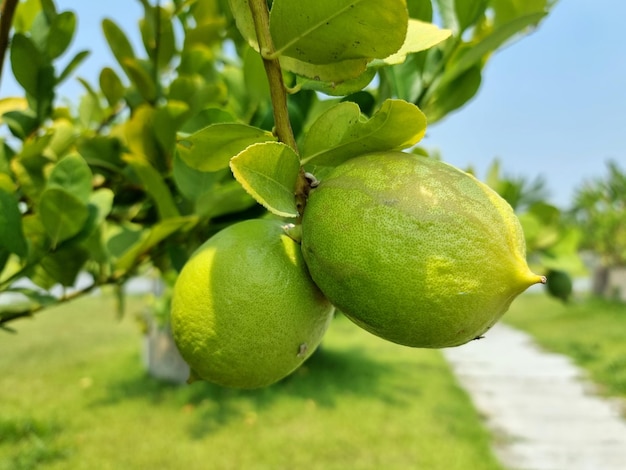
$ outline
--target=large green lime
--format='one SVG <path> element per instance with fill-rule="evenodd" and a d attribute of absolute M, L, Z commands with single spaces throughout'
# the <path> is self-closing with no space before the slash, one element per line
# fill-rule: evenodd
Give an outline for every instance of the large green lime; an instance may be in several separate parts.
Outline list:
<path fill-rule="evenodd" d="M 184 267 L 175 285 L 172 302 L 171 323 L 174 338 L 181 354 L 191 367 L 193 376 L 225 386 L 244 388 L 256 388 L 272 384 L 294 371 L 318 346 L 332 316 L 333 308 L 309 277 L 298 244 L 285 234 L 280 222 L 267 220 L 250 220 L 232 225 L 218 233 L 201 246 Z"/>
<path fill-rule="evenodd" d="M 302 221 L 302 250 L 311 275 L 326 297 L 358 325 L 387 340 L 415 347 L 443 347 L 460 345 L 483 334 L 502 316 L 516 296 L 542 279 L 529 270 L 525 257 L 525 243 L 520 225 L 510 206 L 495 192 L 472 176 L 442 162 L 399 152 L 389 152 L 368 155 L 350 160 L 334 169 L 310 194 Z"/>

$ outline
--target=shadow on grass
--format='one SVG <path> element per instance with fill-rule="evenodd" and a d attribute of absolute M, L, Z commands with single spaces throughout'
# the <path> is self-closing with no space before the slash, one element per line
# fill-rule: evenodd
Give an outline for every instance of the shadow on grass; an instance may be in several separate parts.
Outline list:
<path fill-rule="evenodd" d="M 290 397 L 304 401 L 313 400 L 318 407 L 334 407 L 339 399 L 348 396 L 375 397 L 393 406 L 404 406 L 420 392 L 413 387 L 405 394 L 400 390 L 390 387 L 387 378 L 401 373 L 403 364 L 379 360 L 357 348 L 339 351 L 321 346 L 305 364 L 288 377 L 270 387 L 254 390 L 241 390 L 222 387 L 205 382 L 196 382 L 188 386 L 182 386 L 163 383 L 143 373 L 128 374 L 122 379 L 105 385 L 105 393 L 91 406 L 104 406 L 113 405 L 121 400 L 140 399 L 156 404 L 192 410 L 197 418 L 190 428 L 191 437 L 199 438 L 234 420 L 241 420 L 253 410 L 257 412 L 270 408 L 280 401 Z"/>

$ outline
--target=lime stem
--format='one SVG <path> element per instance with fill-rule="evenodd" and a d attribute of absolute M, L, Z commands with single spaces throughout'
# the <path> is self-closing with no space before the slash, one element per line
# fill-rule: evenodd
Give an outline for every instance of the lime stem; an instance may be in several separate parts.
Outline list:
<path fill-rule="evenodd" d="M 270 32 L 270 18 L 266 0 L 248 0 L 248 4 L 252 14 L 260 52 L 269 84 L 270 94 L 273 109 L 275 134 L 279 141 L 289 146 L 298 154 L 297 144 L 290 122 L 287 103 L 287 90 L 283 79 L 283 75 Z M 295 194 L 299 215 L 303 211 L 309 189 L 309 184 L 301 167 L 296 183 Z"/>

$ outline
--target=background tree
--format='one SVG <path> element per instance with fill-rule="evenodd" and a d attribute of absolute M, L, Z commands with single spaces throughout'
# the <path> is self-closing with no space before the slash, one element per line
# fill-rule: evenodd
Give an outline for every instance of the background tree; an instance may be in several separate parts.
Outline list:
<path fill-rule="evenodd" d="M 366 151 L 411 148 L 423 136 L 427 120 L 433 123 L 470 101 L 480 86 L 482 69 L 495 51 L 535 29 L 555 2 L 551 1 L 483 0 L 407 0 L 363 1 L 354 9 L 349 2 L 295 2 L 274 0 L 269 18 L 265 0 L 176 0 L 164 5 L 143 0 L 144 16 L 139 23 L 143 50 L 137 51 L 113 19 L 104 19 L 101 27 L 118 66 L 102 68 L 97 85 L 81 80 L 86 92 L 77 104 L 62 104 L 56 97 L 57 86 L 72 76 L 90 51 L 64 57 L 78 22 L 73 11 L 58 12 L 53 0 L 24 0 L 12 15 L 16 0 L 4 0 L 0 37 L 10 37 L 10 67 L 25 96 L 0 99 L 0 113 L 4 134 L 0 154 L 0 292 L 20 293 L 28 302 L 0 309 L 0 326 L 7 328 L 10 322 L 105 285 L 115 287 L 123 307 L 123 286 L 128 279 L 155 269 L 165 281 L 173 279 L 192 251 L 212 234 L 237 221 L 269 214 L 297 219 L 309 185 L 304 170 L 323 174 L 324 169 Z M 308 8 L 321 18 L 334 18 L 329 29 L 300 29 L 294 9 Z M 78 291 L 53 293 L 53 286 L 74 287 L 79 273 L 87 273 L 92 281 Z M 262 161 L 255 157 L 255 145 L 266 142 L 271 150 Z M 343 50 L 346 31 L 357 37 L 349 54 Z M 433 18 L 441 18 L 441 25 L 432 24 Z"/>
<path fill-rule="evenodd" d="M 599 257 L 599 265 L 595 273 L 593 288 L 595 294 L 602 295 L 606 293 L 608 277 L 608 271 L 613 268 L 626 266 L 626 172 L 614 161 L 607 161 L 607 167 L 608 173 L 606 177 L 587 181 L 577 189 L 572 214 L 577 224 L 581 227 L 583 235 L 580 248 L 587 249 Z"/>

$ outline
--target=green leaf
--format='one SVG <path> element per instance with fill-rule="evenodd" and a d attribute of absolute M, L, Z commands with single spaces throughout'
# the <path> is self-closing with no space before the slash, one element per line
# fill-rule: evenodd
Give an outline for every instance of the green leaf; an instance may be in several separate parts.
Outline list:
<path fill-rule="evenodd" d="M 22 111 L 10 111 L 3 114 L 2 119 L 7 125 L 12 134 L 21 140 L 26 140 L 28 136 L 32 134 L 35 129 L 39 126 L 39 121 L 36 114 L 30 109 Z"/>
<path fill-rule="evenodd" d="M 16 9 L 13 22 L 13 26 L 17 32 L 22 33 L 30 30 L 37 15 L 41 12 L 42 8 L 40 0 L 25 0 L 19 2 Z"/>
<path fill-rule="evenodd" d="M 489 0 L 454 0 L 454 5 L 455 13 L 460 31 L 461 33 L 470 27 L 473 26 L 484 13 L 489 3 Z"/>
<path fill-rule="evenodd" d="M 179 216 L 179 212 L 173 199 L 170 191 L 161 174 L 145 160 L 137 156 L 126 155 L 124 159 L 132 168 L 140 180 L 143 186 L 155 203 L 161 219 L 167 219 Z"/>
<path fill-rule="evenodd" d="M 407 5 L 409 13 L 410 18 L 416 19 L 427 22 L 431 22 L 433 17 L 433 9 L 431 1 L 417 0 L 407 0 Z"/>
<path fill-rule="evenodd" d="M 51 130 L 54 132 L 48 146 L 45 151 L 54 160 L 58 160 L 63 157 L 74 144 L 78 137 L 77 127 L 68 119 L 64 118 L 59 118 L 51 123 Z"/>
<path fill-rule="evenodd" d="M 76 26 L 76 17 L 74 13 L 70 11 L 65 11 L 55 16 L 51 21 L 49 34 L 46 44 L 46 52 L 51 59 L 55 59 L 65 52 L 69 46 L 73 38 Z"/>
<path fill-rule="evenodd" d="M 311 163 L 315 165 L 334 166 L 351 158 L 372 152 L 404 149 L 416 144 L 425 135 L 426 125 L 426 117 L 417 106 L 402 100 L 386 100 L 378 111 L 369 119 L 363 119 L 356 104 L 348 102 L 341 103 L 322 114 L 312 125 L 301 147 L 302 164 Z"/>
<path fill-rule="evenodd" d="M 277 56 L 286 55 L 302 61 L 314 64 L 327 64 L 356 59 L 384 58 L 396 52 L 403 44 L 407 30 L 408 14 L 405 0 L 323 0 L 299 2 L 288 0 L 274 0 L 270 16 L 270 28 Z"/>
<path fill-rule="evenodd" d="M 38 157 L 38 164 L 32 163 L 28 164 L 20 159 L 15 159 L 12 161 L 11 168 L 20 187 L 23 192 L 27 197 L 36 202 L 39 201 L 41 194 L 44 189 L 46 181 L 43 171 L 44 165 L 48 163 L 48 160 L 42 157 Z"/>
<path fill-rule="evenodd" d="M 105 115 L 100 103 L 100 100 L 97 94 L 89 88 L 87 93 L 81 97 L 79 104 L 78 117 L 81 125 L 86 128 L 89 128 L 95 125 L 98 126 L 103 122 Z"/>
<path fill-rule="evenodd" d="M 329 82 L 335 85 L 358 77 L 366 71 L 368 59 L 355 59 L 342 61 L 329 64 L 312 64 L 286 56 L 281 56 L 280 61 L 281 67 L 285 70 L 292 72 L 298 75 L 318 81 Z"/>
<path fill-rule="evenodd" d="M 111 211 L 113 207 L 113 203 L 115 195 L 113 191 L 107 188 L 101 188 L 91 193 L 89 200 L 89 206 L 94 208 L 95 217 L 94 218 L 94 225 L 98 226 L 104 222 Z"/>
<path fill-rule="evenodd" d="M 519 17 L 534 13 L 547 13 L 548 9 L 557 1 L 554 0 L 490 0 L 490 5 L 493 9 L 494 15 L 494 23 L 495 27 L 508 23 Z"/>
<path fill-rule="evenodd" d="M 269 84 L 261 56 L 253 50 L 248 47 L 243 57 L 243 70 L 246 87 L 251 98 L 256 102 L 269 101 L 270 99 L 270 93 Z"/>
<path fill-rule="evenodd" d="M 0 246 L 0 283 L 2 279 L 1 275 L 7 265 L 7 263 L 10 257 L 10 253 L 6 250 Z"/>
<path fill-rule="evenodd" d="M 226 168 L 215 172 L 198 171 L 190 167 L 179 157 L 178 152 L 176 152 L 173 161 L 173 177 L 177 188 L 184 197 L 195 202 L 202 195 L 207 192 L 211 192 L 215 185 L 219 184 L 224 178 L 228 171 Z"/>
<path fill-rule="evenodd" d="M 444 76 L 445 81 L 450 82 L 467 70 L 473 66 L 483 61 L 484 57 L 496 50 L 518 33 L 536 24 L 546 16 L 547 12 L 540 12 L 531 14 L 517 18 L 508 23 L 494 29 L 492 33 L 486 36 L 476 43 L 469 43 L 461 48 L 458 54 L 450 62 Z"/>
<path fill-rule="evenodd" d="M 165 172 L 169 167 L 159 147 L 153 128 L 156 109 L 144 103 L 135 109 L 131 117 L 124 125 L 124 131 L 126 139 L 126 143 L 132 154 L 147 159 L 157 170 Z"/>
<path fill-rule="evenodd" d="M 53 246 L 72 237 L 80 232 L 88 218 L 89 214 L 87 206 L 74 195 L 60 188 L 51 188 L 46 190 L 42 193 L 39 208 L 41 221 L 48 235 L 52 241 Z"/>
<path fill-rule="evenodd" d="M 167 238 L 174 233 L 180 230 L 189 230 L 197 223 L 198 218 L 194 216 L 189 217 L 180 217 L 168 219 L 156 224 L 149 229 L 142 231 L 138 241 L 128 248 L 116 262 L 115 267 L 117 271 L 126 271 L 135 263 L 137 259 L 159 243 Z"/>
<path fill-rule="evenodd" d="M 454 4 L 456 0 L 434 0 L 435 5 L 436 4 L 439 15 L 441 18 L 444 27 L 452 30 L 457 34 L 459 30 Z"/>
<path fill-rule="evenodd" d="M 276 140 L 272 134 L 258 128 L 236 123 L 221 123 L 209 126 L 191 135 L 180 140 L 177 145 L 178 154 L 187 165 L 199 171 L 216 171 L 228 167 L 230 159 L 250 145 L 256 143 Z"/>
<path fill-rule="evenodd" d="M 248 4 L 248 0 L 228 0 L 231 11 L 234 17 L 237 28 L 242 36 L 248 43 L 253 48 L 258 51 L 259 49 L 253 17 Z"/>
<path fill-rule="evenodd" d="M 135 55 L 131 43 L 123 32 L 116 23 L 109 19 L 104 19 L 102 22 L 102 29 L 108 44 L 115 58 L 122 67 L 125 67 L 125 61 L 135 59 Z"/>
<path fill-rule="evenodd" d="M 88 259 L 90 254 L 84 248 L 76 246 L 69 247 L 57 250 L 49 254 L 42 259 L 40 264 L 44 271 L 57 282 L 63 286 L 67 287 L 71 287 L 75 285 L 78 276 Z"/>
<path fill-rule="evenodd" d="M 79 154 L 72 154 L 63 158 L 54 165 L 48 179 L 46 188 L 56 188 L 61 189 L 71 194 L 85 205 L 88 201 L 92 191 L 92 174 L 90 169 L 85 160 Z"/>
<path fill-rule="evenodd" d="M 124 96 L 124 87 L 120 79 L 113 69 L 105 66 L 100 73 L 99 80 L 99 84 L 103 94 L 107 100 L 108 104 L 112 107 L 116 106 Z"/>
<path fill-rule="evenodd" d="M 237 181 L 230 179 L 214 186 L 211 191 L 207 191 L 200 195 L 196 203 L 196 212 L 199 216 L 207 218 L 219 217 L 224 215 L 233 214 L 246 210 L 256 205 L 256 201 L 251 197 Z"/>
<path fill-rule="evenodd" d="M 140 60 L 133 58 L 123 59 L 124 69 L 132 83 L 134 84 L 137 90 L 146 101 L 153 102 L 157 96 L 157 85 L 149 72 Z"/>
<path fill-rule="evenodd" d="M 425 113 L 428 117 L 428 122 L 433 123 L 441 119 L 453 111 L 459 108 L 475 96 L 482 82 L 482 64 L 478 64 L 466 70 L 452 81 L 440 83 L 433 95 L 431 95 L 422 108 Z"/>
<path fill-rule="evenodd" d="M 163 69 L 167 67 L 174 56 L 176 49 L 174 32 L 171 18 L 166 9 L 159 7 L 153 7 L 146 3 L 144 17 L 140 21 L 140 30 L 144 46 L 152 62 L 157 64 L 157 69 Z"/>
<path fill-rule="evenodd" d="M 164 106 L 158 108 L 154 116 L 153 123 L 155 136 L 162 148 L 166 153 L 170 154 L 174 151 L 176 143 L 176 133 L 189 116 L 189 106 L 184 101 L 168 100 Z"/>
<path fill-rule="evenodd" d="M 50 64 L 45 64 L 37 70 L 37 93 L 33 96 L 35 100 L 34 107 L 40 122 L 42 122 L 49 118 L 52 112 L 52 105 L 55 95 L 55 87 L 57 83 L 54 67 Z"/>
<path fill-rule="evenodd" d="M 389 65 L 399 64 L 405 61 L 408 54 L 419 52 L 430 48 L 451 37 L 451 31 L 447 29 L 441 29 L 434 24 L 428 23 L 413 19 L 409 20 L 408 30 L 405 41 L 400 50 L 383 60 L 383 63 Z"/>
<path fill-rule="evenodd" d="M 59 76 L 57 80 L 57 84 L 59 84 L 66 80 L 80 65 L 90 54 L 90 51 L 84 50 L 77 53 L 71 60 L 68 64 L 62 71 Z"/>
<path fill-rule="evenodd" d="M 77 145 L 78 150 L 91 167 L 102 168 L 116 172 L 121 170 L 125 164 L 121 157 L 122 145 L 118 138 L 107 136 L 94 136 L 89 138 L 85 137 L 78 140 Z"/>
<path fill-rule="evenodd" d="M 11 253 L 17 254 L 21 259 L 26 256 L 28 250 L 28 246 L 22 229 L 21 214 L 18 207 L 18 203 L 14 196 L 3 189 L 0 189 L 0 247 Z"/>
<path fill-rule="evenodd" d="M 282 217 L 298 217 L 298 211 L 295 198 L 296 183 L 300 169 L 299 156 L 288 146 L 279 142 L 266 142 L 251 145 L 232 159 L 230 165 L 235 177 L 248 193 L 254 197 L 259 203 L 275 214 Z"/>
<path fill-rule="evenodd" d="M 43 61 L 41 54 L 32 40 L 22 34 L 18 33 L 13 36 L 11 43 L 11 64 L 13 73 L 16 80 L 29 95 L 34 96 L 38 96 L 38 80 L 39 70 Z"/>
<path fill-rule="evenodd" d="M 331 96 L 345 96 L 359 91 L 366 87 L 374 78 L 376 76 L 377 70 L 373 68 L 367 68 L 362 74 L 355 78 L 345 80 L 336 82 L 328 82 L 319 80 L 302 78 L 298 77 L 297 82 L 301 85 L 302 89 L 308 90 L 312 90 L 324 93 Z"/>

